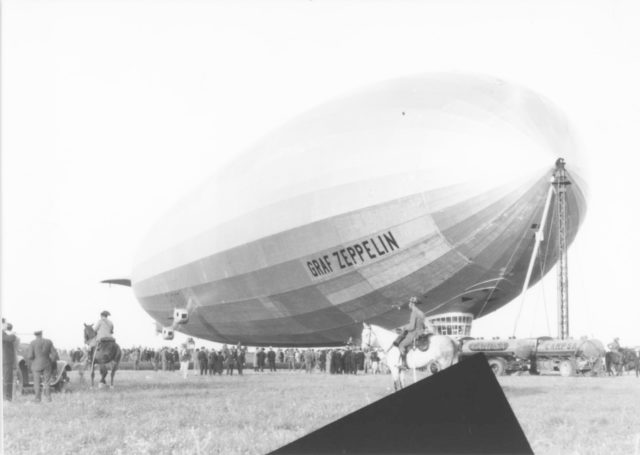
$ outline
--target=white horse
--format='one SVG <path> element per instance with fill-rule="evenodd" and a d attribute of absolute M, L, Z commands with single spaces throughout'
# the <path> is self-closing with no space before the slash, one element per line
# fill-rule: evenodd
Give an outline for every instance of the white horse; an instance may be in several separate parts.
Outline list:
<path fill-rule="evenodd" d="M 429 375 L 437 372 L 458 362 L 459 351 L 457 342 L 445 335 L 431 335 L 428 351 L 423 351 L 413 348 L 407 354 L 407 366 L 414 369 L 426 367 Z M 397 337 L 396 333 L 378 326 L 364 323 L 361 339 L 363 349 L 379 347 L 383 349 L 385 353 L 384 360 L 391 373 L 396 391 L 405 386 L 400 349 L 392 344 Z"/>

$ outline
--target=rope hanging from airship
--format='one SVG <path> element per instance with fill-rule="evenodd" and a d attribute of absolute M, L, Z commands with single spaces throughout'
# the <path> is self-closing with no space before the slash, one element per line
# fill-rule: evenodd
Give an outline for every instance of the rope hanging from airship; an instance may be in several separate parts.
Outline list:
<path fill-rule="evenodd" d="M 517 244 L 507 262 L 504 268 L 505 271 L 508 270 L 517 252 L 520 248 L 523 242 L 526 237 L 528 231 L 524 230 Z M 501 280 L 497 280 L 494 285 L 492 289 L 487 296 L 483 305 L 475 318 L 479 318 L 483 313 L 493 294 L 497 288 Z"/>
<path fill-rule="evenodd" d="M 540 291 L 542 295 L 543 307 L 545 317 L 545 321 L 547 325 L 547 334 L 551 334 L 549 323 L 547 308 L 546 292 L 544 286 L 543 273 L 546 266 L 547 257 L 548 253 L 549 242 L 547 242 L 547 246 L 544 253 L 539 249 L 537 253 L 537 260 L 539 267 L 538 267 L 540 274 L 539 282 L 540 284 Z M 535 327 L 536 316 L 536 312 L 538 305 L 533 305 L 533 314 L 531 320 L 530 335 L 528 336 L 533 337 L 536 332 Z"/>
<path fill-rule="evenodd" d="M 540 280 L 542 292 L 544 309 L 545 313 L 545 319 L 547 327 L 547 332 L 550 336 L 551 332 L 547 303 L 546 294 L 544 286 L 544 272 L 546 269 L 546 265 L 549 253 L 549 249 L 551 242 L 547 242 L 544 255 L 541 262 L 539 260 Z M 556 211 L 553 211 L 551 215 L 550 226 L 553 226 L 555 221 Z"/>
<path fill-rule="evenodd" d="M 430 309 L 426 314 L 432 314 L 449 303 L 465 295 L 471 290 L 477 291 L 478 290 L 486 290 L 488 291 L 484 302 L 480 310 L 476 316 L 477 319 L 482 315 L 487 305 L 491 300 L 501 281 L 506 280 L 506 279 L 503 275 L 499 279 L 493 280 L 490 280 L 496 282 L 490 287 L 479 289 L 473 289 L 476 285 L 473 286 L 467 289 L 463 293 L 456 295 L 448 300 L 444 301 Z M 527 235 L 528 231 L 524 230 L 522 234 L 505 265 L 504 270 L 509 270 L 516 253 L 520 250 L 521 246 Z"/>

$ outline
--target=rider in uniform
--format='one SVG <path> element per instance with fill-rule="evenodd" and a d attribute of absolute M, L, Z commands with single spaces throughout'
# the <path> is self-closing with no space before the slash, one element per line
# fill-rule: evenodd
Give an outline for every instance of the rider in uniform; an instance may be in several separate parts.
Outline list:
<path fill-rule="evenodd" d="M 425 322 L 425 314 L 416 306 L 420 303 L 414 295 L 409 302 L 409 308 L 411 309 L 411 313 L 409 323 L 401 328 L 402 331 L 400 335 L 394 343 L 399 349 L 401 354 L 402 366 L 404 368 L 408 368 L 406 361 L 406 354 L 408 349 L 421 334 L 425 333 L 425 328 L 428 333 L 435 333 L 435 327 L 429 322 Z"/>
<path fill-rule="evenodd" d="M 97 349 L 100 349 L 101 342 L 106 341 L 115 341 L 113 334 L 114 330 L 114 326 L 113 322 L 108 319 L 110 313 L 106 310 L 101 313 L 101 318 L 93 327 L 96 332 L 96 343 Z"/>
<path fill-rule="evenodd" d="M 614 352 L 620 352 L 620 348 L 621 348 L 618 337 L 614 338 L 613 342 L 608 345 L 609 349 Z"/>

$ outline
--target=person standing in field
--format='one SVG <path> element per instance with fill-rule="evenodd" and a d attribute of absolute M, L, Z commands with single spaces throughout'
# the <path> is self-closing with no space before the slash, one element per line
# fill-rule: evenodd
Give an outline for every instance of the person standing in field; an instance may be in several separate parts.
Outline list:
<path fill-rule="evenodd" d="M 13 397 L 14 377 L 14 370 L 16 366 L 17 354 L 17 348 L 19 344 L 19 339 L 12 331 L 12 324 L 6 323 L 3 318 L 3 329 L 2 333 L 3 347 L 3 385 L 4 401 L 12 401 Z"/>
<path fill-rule="evenodd" d="M 339 351 L 336 349 L 334 349 L 329 352 L 331 353 L 330 360 L 330 374 L 337 374 L 338 372 L 339 356 Z"/>
<path fill-rule="evenodd" d="M 333 350 L 329 350 L 326 354 L 326 365 L 328 366 L 328 370 L 330 374 L 334 374 L 335 373 L 334 368 L 333 354 Z"/>
<path fill-rule="evenodd" d="M 258 371 L 263 372 L 264 370 L 266 354 L 264 350 L 264 348 L 260 348 L 258 352 L 256 354 L 256 360 Z"/>
<path fill-rule="evenodd" d="M 354 358 L 355 372 L 357 375 L 357 372 L 361 370 L 364 371 L 365 367 L 365 355 L 363 351 L 359 348 L 357 348 L 355 352 Z"/>
<path fill-rule="evenodd" d="M 376 350 L 372 350 L 371 353 L 370 357 L 371 363 L 371 370 L 373 374 L 378 374 L 379 372 L 379 359 L 380 361 L 378 354 Z"/>
<path fill-rule="evenodd" d="M 164 346 L 160 351 L 161 361 L 161 365 L 162 371 L 166 371 L 167 369 L 167 350 Z"/>
<path fill-rule="evenodd" d="M 43 388 L 46 401 L 51 402 L 50 385 L 50 381 L 52 369 L 52 361 L 56 359 L 57 354 L 51 340 L 42 337 L 42 330 L 38 330 L 33 333 L 37 337 L 30 343 L 26 358 L 30 361 L 32 371 L 34 378 L 34 387 L 36 395 L 35 402 L 41 402 Z M 40 388 L 41 380 L 44 387 Z"/>
<path fill-rule="evenodd" d="M 311 349 L 307 349 L 304 353 L 305 372 L 308 373 L 312 373 L 313 357 L 313 352 Z"/>
<path fill-rule="evenodd" d="M 227 375 L 233 375 L 233 372 L 236 365 L 237 359 L 237 350 L 234 346 L 230 351 L 228 356 L 226 360 L 227 371 Z"/>
<path fill-rule="evenodd" d="M 191 354 L 189 350 L 185 344 L 182 349 L 179 356 L 180 360 L 180 370 L 182 374 L 184 379 L 187 379 L 189 365 L 191 358 Z"/>
<path fill-rule="evenodd" d="M 224 367 L 224 352 L 220 349 L 217 354 L 216 367 L 216 371 L 218 375 L 222 375 Z"/>
<path fill-rule="evenodd" d="M 322 373 L 326 372 L 327 353 L 328 352 L 324 349 L 320 351 L 318 358 L 319 364 L 319 368 Z"/>
<path fill-rule="evenodd" d="M 207 373 L 208 361 L 208 354 L 205 348 L 201 348 L 199 354 L 198 353 L 199 359 L 199 367 L 200 375 L 204 377 Z"/>
<path fill-rule="evenodd" d="M 285 360 L 288 370 L 291 371 L 295 370 L 295 354 L 293 349 L 288 347 L 285 351 Z"/>
<path fill-rule="evenodd" d="M 214 373 L 215 363 L 217 355 L 215 349 L 212 348 L 208 356 L 208 361 L 207 359 L 208 365 L 208 373 L 211 377 Z"/>
<path fill-rule="evenodd" d="M 296 370 L 301 369 L 303 368 L 304 358 L 303 354 L 299 349 L 295 349 L 295 368 Z"/>
<path fill-rule="evenodd" d="M 196 375 L 200 374 L 200 349 L 196 348 L 195 353 L 193 357 L 194 365 L 193 364 L 194 374 Z"/>
<path fill-rule="evenodd" d="M 354 354 L 352 350 L 350 345 L 346 345 L 345 350 L 343 356 L 343 371 L 347 374 L 354 374 Z"/>
<path fill-rule="evenodd" d="M 274 372 L 276 372 L 276 354 L 274 350 L 273 352 L 273 348 L 270 347 L 268 352 L 267 354 L 267 358 L 269 371 Z"/>
<path fill-rule="evenodd" d="M 245 362 L 245 350 L 242 346 L 238 345 L 239 346 L 237 350 L 237 364 L 238 374 L 241 375 L 243 374 L 243 369 Z"/>

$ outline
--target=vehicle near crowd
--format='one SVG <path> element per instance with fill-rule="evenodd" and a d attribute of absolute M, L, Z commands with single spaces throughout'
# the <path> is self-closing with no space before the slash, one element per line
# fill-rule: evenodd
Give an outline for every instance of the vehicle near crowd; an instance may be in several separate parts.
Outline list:
<path fill-rule="evenodd" d="M 559 372 L 562 377 L 575 376 L 579 374 L 597 375 L 604 371 L 604 361 L 605 349 L 603 343 L 596 339 L 556 339 L 549 337 L 539 337 L 522 339 L 513 338 L 505 339 L 480 339 L 466 338 L 461 340 L 461 358 L 479 353 L 483 353 L 496 376 L 528 371 L 530 374 L 553 373 Z"/>
<path fill-rule="evenodd" d="M 17 369 L 15 379 L 15 385 L 14 392 L 17 396 L 35 392 L 34 385 L 33 374 L 26 359 L 21 352 L 27 351 L 20 348 L 17 360 Z M 70 379 L 68 374 L 72 369 L 68 362 L 59 359 L 52 362 L 52 369 L 50 381 L 50 389 L 55 392 L 60 392 L 64 391 Z"/>

